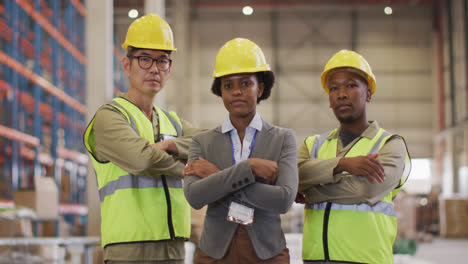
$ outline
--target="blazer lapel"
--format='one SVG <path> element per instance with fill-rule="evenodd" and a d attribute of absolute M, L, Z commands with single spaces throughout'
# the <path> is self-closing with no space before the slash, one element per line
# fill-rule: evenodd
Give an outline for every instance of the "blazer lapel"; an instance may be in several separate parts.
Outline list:
<path fill-rule="evenodd" d="M 216 132 L 215 138 L 213 142 L 213 146 L 214 152 L 213 150 L 212 155 L 214 155 L 212 160 L 216 160 L 218 168 L 223 169 L 229 167 L 233 165 L 233 159 L 229 133 L 222 133 L 220 127 L 217 127 Z"/>
<path fill-rule="evenodd" d="M 261 154 L 265 151 L 265 146 L 268 146 L 268 144 L 272 144 L 271 139 L 271 135 L 270 131 L 272 127 L 270 124 L 262 119 L 262 130 L 256 134 L 253 150 L 251 150 L 251 157 L 260 157 L 265 156 Z"/>

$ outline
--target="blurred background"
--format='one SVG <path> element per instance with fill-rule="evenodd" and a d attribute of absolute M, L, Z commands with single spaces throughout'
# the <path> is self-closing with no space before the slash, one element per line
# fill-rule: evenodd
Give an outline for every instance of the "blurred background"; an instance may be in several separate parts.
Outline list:
<path fill-rule="evenodd" d="M 331 130 L 338 124 L 328 104 L 328 98 L 320 86 L 320 75 L 328 59 L 340 49 L 352 49 L 362 54 L 370 64 L 377 79 L 377 87 L 367 111 L 369 120 L 377 120 L 381 126 L 405 138 L 413 161 L 411 175 L 395 202 L 399 227 L 398 239 L 395 244 L 395 263 L 465 263 L 468 256 L 468 26 L 468 0 L 175 0 L 0 0 L 0 237 L 0 263 L 27 263 L 64 260 L 73 263 L 99 263 L 100 212 L 95 175 L 82 142 L 83 132 L 98 107 L 107 102 L 119 92 L 128 91 L 128 81 L 122 71 L 120 60 L 125 54 L 121 47 L 128 27 L 133 20 L 148 13 L 155 13 L 165 18 L 172 27 L 177 51 L 174 55 L 170 81 L 155 101 L 159 106 L 174 111 L 197 127 L 211 128 L 220 124 L 228 114 L 221 102 L 210 90 L 216 54 L 224 43 L 236 37 L 248 38 L 260 46 L 276 76 L 276 82 L 270 98 L 260 104 L 258 110 L 263 118 L 276 125 L 294 129 L 299 145 L 307 136 Z M 300 263 L 300 255 L 303 209 L 300 204 L 295 204 L 283 218 L 283 229 L 287 236 L 294 263 Z M 192 241 L 196 246 L 203 219 L 203 211 L 193 211 L 192 229 L 194 234 Z"/>

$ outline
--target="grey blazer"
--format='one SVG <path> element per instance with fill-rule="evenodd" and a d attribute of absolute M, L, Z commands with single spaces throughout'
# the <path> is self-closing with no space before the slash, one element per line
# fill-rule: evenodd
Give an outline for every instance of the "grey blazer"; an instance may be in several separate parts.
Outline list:
<path fill-rule="evenodd" d="M 275 186 L 263 183 L 253 174 L 248 160 L 233 164 L 233 160 L 229 133 L 223 134 L 220 127 L 200 133 L 194 136 L 189 155 L 189 162 L 201 157 L 216 165 L 221 171 L 202 179 L 197 176 L 185 176 L 184 181 L 184 189 L 185 197 L 193 208 L 198 209 L 208 205 L 200 243 L 201 250 L 208 255 L 216 259 L 221 259 L 226 253 L 238 225 L 227 220 L 228 210 L 231 200 L 240 201 L 255 209 L 253 224 L 246 227 L 257 256 L 261 259 L 267 259 L 278 255 L 286 246 L 284 235 L 281 228 L 281 221 L 279 215 L 287 212 L 295 199 L 298 187 L 297 152 L 295 135 L 292 130 L 274 126 L 262 120 L 263 124 L 262 130 L 257 133 L 254 146 L 250 156 L 278 162 L 278 176 Z"/>

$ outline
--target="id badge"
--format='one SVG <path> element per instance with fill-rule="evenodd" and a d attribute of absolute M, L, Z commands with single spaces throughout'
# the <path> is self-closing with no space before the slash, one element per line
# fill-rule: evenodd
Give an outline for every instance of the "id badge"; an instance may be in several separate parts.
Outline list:
<path fill-rule="evenodd" d="M 165 134 L 160 134 L 161 141 L 172 139 L 175 139 L 176 137 L 171 135 Z"/>
<path fill-rule="evenodd" d="M 252 224 L 253 222 L 254 213 L 254 209 L 235 202 L 231 202 L 229 209 L 227 220 L 233 222 L 238 223 L 246 226 Z"/>

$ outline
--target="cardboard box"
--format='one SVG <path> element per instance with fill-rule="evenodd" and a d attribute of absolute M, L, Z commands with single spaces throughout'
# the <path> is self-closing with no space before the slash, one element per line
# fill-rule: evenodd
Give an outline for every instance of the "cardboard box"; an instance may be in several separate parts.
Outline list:
<path fill-rule="evenodd" d="M 58 192 L 57 187 L 53 178 L 49 177 L 37 177 L 35 184 L 35 190 L 19 190 L 13 193 L 14 201 L 15 206 L 22 206 L 27 207 L 33 209 L 37 213 L 39 218 L 46 219 L 50 219 L 59 217 L 59 211 Z"/>
<path fill-rule="evenodd" d="M 43 237 L 66 237 L 70 236 L 70 232 L 71 227 L 68 223 L 64 221 L 63 217 L 58 218 L 60 219 L 54 220 L 49 220 L 39 221 L 39 223 L 37 226 L 38 230 L 37 231 L 38 236 Z"/>
<path fill-rule="evenodd" d="M 11 195 L 11 185 L 6 183 L 2 180 L 0 180 L 0 200 L 6 199 L 5 200 L 9 198 L 9 195 Z M 0 167 L 1 169 L 1 165 Z"/>
<path fill-rule="evenodd" d="M 71 192 L 70 177 L 68 173 L 62 173 L 61 179 L 60 194 L 60 202 L 65 203 L 66 203 L 70 202 L 71 198 Z"/>
<path fill-rule="evenodd" d="M 30 219 L 1 219 L 0 222 L 0 237 L 31 237 L 33 236 L 32 227 L 32 223 Z"/>
<path fill-rule="evenodd" d="M 440 215 L 440 233 L 441 237 L 451 238 L 462 237 L 468 237 L 468 198 L 464 197 L 450 196 L 452 197 L 440 197 L 439 201 Z"/>
<path fill-rule="evenodd" d="M 418 203 L 419 199 L 415 196 L 402 191 L 397 196 L 394 201 L 394 205 L 397 221 L 397 236 L 406 238 L 411 239 L 415 239 L 417 235 L 417 211 Z"/>
<path fill-rule="evenodd" d="M 93 264 L 104 264 L 104 256 L 103 249 L 100 247 L 95 247 L 93 253 Z"/>

